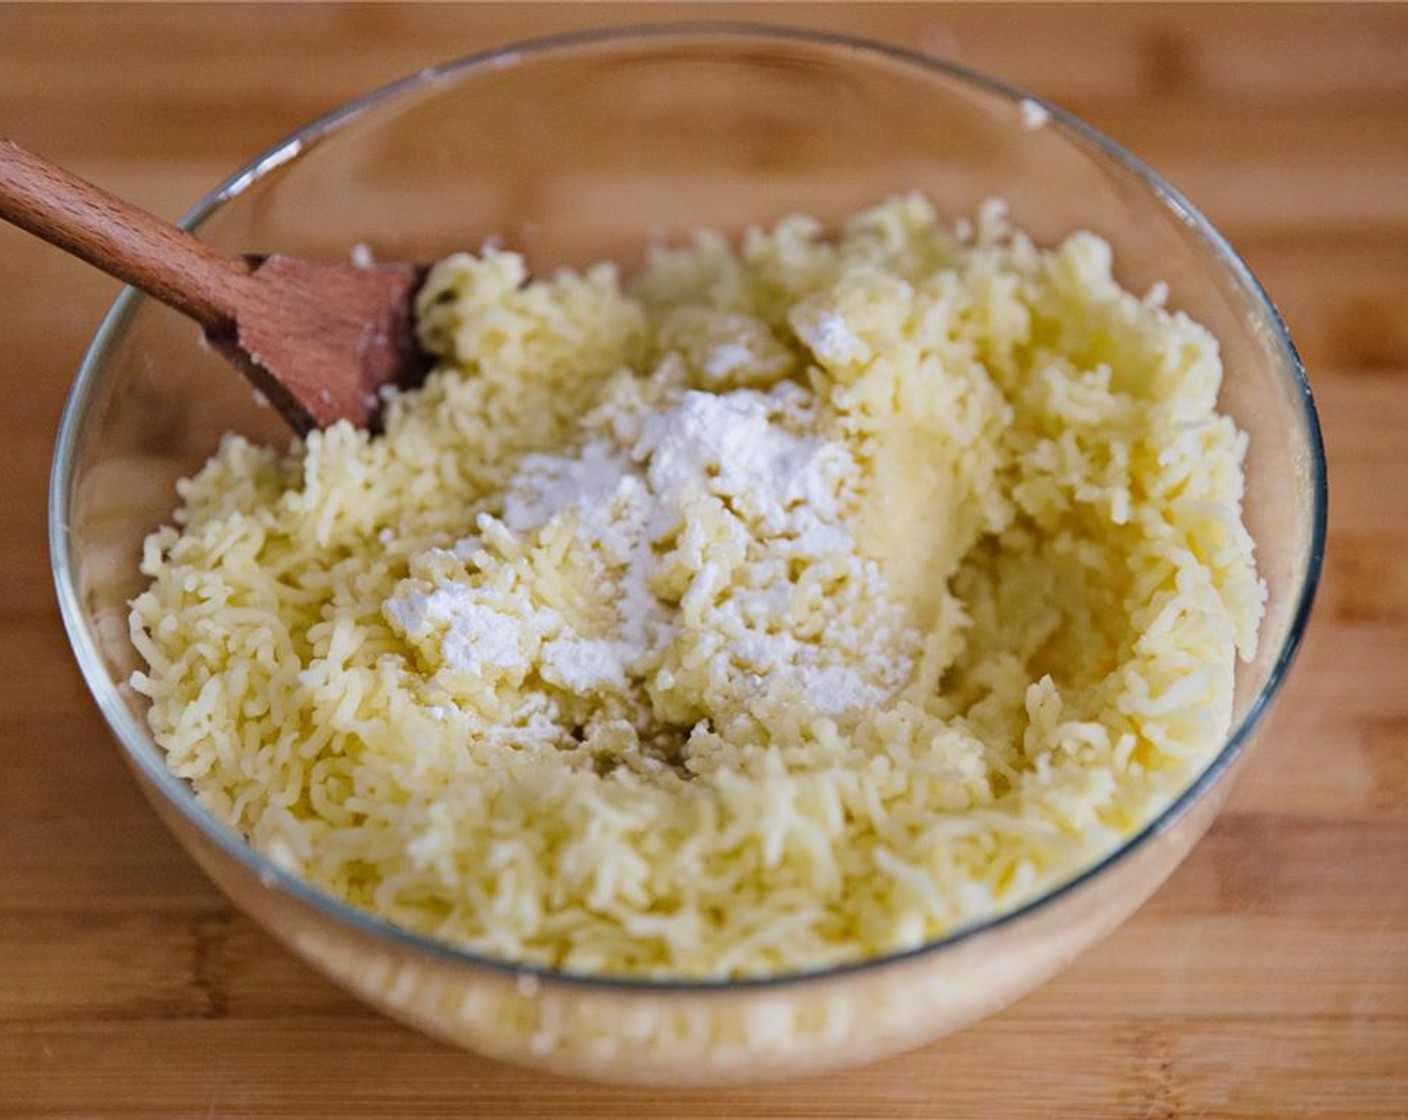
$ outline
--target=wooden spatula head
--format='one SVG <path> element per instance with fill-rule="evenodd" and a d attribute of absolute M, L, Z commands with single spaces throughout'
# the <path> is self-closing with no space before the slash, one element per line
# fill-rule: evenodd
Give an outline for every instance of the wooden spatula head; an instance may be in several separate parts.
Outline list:
<path fill-rule="evenodd" d="M 417 264 L 388 264 L 369 267 L 298 260 L 281 256 L 227 257 L 189 235 L 8 141 L 0 139 L 0 216 L 134 285 L 196 320 L 209 338 L 256 386 L 300 434 L 344 420 L 360 427 L 374 427 L 386 385 L 407 388 L 419 383 L 429 365 L 414 337 L 414 298 L 427 270 Z"/>
<path fill-rule="evenodd" d="M 359 427 L 373 427 L 381 408 L 383 387 L 412 388 L 422 380 L 429 363 L 416 342 L 414 327 L 414 298 L 428 271 L 421 265 L 398 263 L 359 267 L 348 264 L 315 262 L 275 255 L 247 258 L 251 271 L 236 300 L 233 322 L 208 332 L 212 342 L 227 354 L 300 434 L 346 420 Z"/>

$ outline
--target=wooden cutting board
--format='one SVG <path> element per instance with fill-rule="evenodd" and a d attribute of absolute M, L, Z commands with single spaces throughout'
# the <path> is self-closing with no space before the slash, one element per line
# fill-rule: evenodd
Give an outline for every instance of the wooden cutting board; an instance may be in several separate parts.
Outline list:
<path fill-rule="evenodd" d="M 1131 147 L 1185 190 L 1234 241 L 1282 307 L 1311 371 L 1331 454 L 1332 506 L 1329 564 L 1315 620 L 1273 729 L 1249 763 L 1226 813 L 1190 860 L 1139 915 L 1063 975 L 1007 1011 L 951 1039 L 871 1068 L 808 1081 L 722 1093 L 616 1090 L 522 1072 L 440 1046 L 361 1007 L 300 964 L 229 906 L 167 835 L 134 789 L 74 669 L 52 602 L 44 535 L 44 491 L 55 426 L 70 374 L 116 285 L 8 228 L 0 228 L 0 380 L 8 492 L 0 522 L 0 1117 L 732 1116 L 1091 1118 L 1408 1117 L 1408 7 L 801 7 L 693 9 L 688 15 L 759 19 L 855 31 L 955 58 L 1053 98 Z M 534 33 L 680 15 L 673 7 L 0 7 L 0 130 L 170 218 L 273 138 L 353 94 L 445 58 Z"/>

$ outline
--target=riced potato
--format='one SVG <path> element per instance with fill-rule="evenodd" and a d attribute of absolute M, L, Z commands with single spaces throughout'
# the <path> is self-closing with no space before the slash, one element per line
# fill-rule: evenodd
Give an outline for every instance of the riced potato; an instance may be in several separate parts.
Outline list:
<path fill-rule="evenodd" d="M 1045 250 L 1009 228 L 998 204 L 957 232 L 915 195 L 855 215 L 833 241 L 806 217 L 751 232 L 737 250 L 717 236 L 658 254 L 630 284 L 610 264 L 533 281 L 512 252 L 455 255 L 436 265 L 419 300 L 419 331 L 439 364 L 423 388 L 391 399 L 381 437 L 337 426 L 278 453 L 232 437 L 181 491 L 176 523 L 148 538 L 142 567 L 153 583 L 132 605 L 132 637 L 149 668 L 135 678 L 170 766 L 260 850 L 328 892 L 403 926 L 494 957 L 583 973 L 705 977 L 783 974 L 910 948 L 1025 901 L 1095 861 L 1185 789 L 1221 746 L 1231 721 L 1235 658 L 1252 654 L 1265 595 L 1241 518 L 1245 437 L 1215 408 L 1222 371 L 1214 338 L 1185 316 L 1119 288 L 1107 243 L 1085 232 Z"/>

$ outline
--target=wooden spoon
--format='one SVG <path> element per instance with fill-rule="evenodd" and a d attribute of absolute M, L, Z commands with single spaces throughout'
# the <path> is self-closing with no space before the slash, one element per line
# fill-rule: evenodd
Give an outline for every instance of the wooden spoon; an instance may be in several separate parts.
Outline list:
<path fill-rule="evenodd" d="M 197 321 L 209 339 L 269 400 L 300 435 L 345 419 L 360 427 L 372 427 L 377 417 L 383 386 L 413 387 L 423 379 L 428 363 L 414 339 L 413 299 L 427 273 L 424 265 L 397 263 L 361 268 L 348 263 L 321 263 L 278 256 L 227 257 L 186 233 L 76 177 L 8 140 L 0 141 L 0 217 L 136 287 Z"/>

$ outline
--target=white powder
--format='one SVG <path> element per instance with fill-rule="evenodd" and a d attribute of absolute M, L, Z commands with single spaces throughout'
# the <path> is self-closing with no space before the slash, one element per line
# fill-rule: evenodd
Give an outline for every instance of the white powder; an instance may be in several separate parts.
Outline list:
<path fill-rule="evenodd" d="M 744 368 L 755 360 L 752 352 L 746 344 L 739 342 L 728 342 L 714 347 L 706 359 L 702 371 L 707 379 L 717 382 L 722 381 L 740 369 Z"/>
<path fill-rule="evenodd" d="M 520 620 L 489 608 L 473 605 L 464 605 L 453 609 L 446 617 L 450 625 L 444 638 L 442 648 L 446 666 L 478 676 L 484 663 L 506 669 L 517 669 L 525 666 L 519 639 Z"/>
<path fill-rule="evenodd" d="M 777 556 L 751 573 L 753 580 L 764 579 L 763 585 L 737 587 L 712 613 L 710 622 L 731 637 L 730 653 L 741 668 L 764 677 L 772 688 L 790 693 L 820 713 L 833 715 L 883 703 L 908 680 L 919 646 L 919 636 L 906 630 L 900 611 L 887 600 L 885 584 L 876 563 L 857 554 L 853 539 L 846 537 L 846 549 L 818 555 L 830 562 L 841 582 L 831 593 L 839 600 L 859 598 L 868 606 L 860 625 L 837 616 L 826 628 L 821 642 L 805 642 L 786 629 L 777 629 L 778 619 L 786 618 L 795 586 L 787 579 L 787 560 Z"/>
<path fill-rule="evenodd" d="M 656 531 L 673 529 L 688 493 L 707 492 L 729 500 L 745 516 L 757 518 L 766 530 L 779 534 L 786 528 L 786 511 L 803 503 L 820 518 L 834 514 L 836 486 L 847 454 L 840 446 L 811 437 L 800 437 L 769 421 L 769 396 L 745 389 L 719 395 L 690 391 L 676 407 L 649 417 L 632 455 L 638 460 L 649 458 L 648 476 L 652 492 L 660 502 Z"/>
<path fill-rule="evenodd" d="M 866 355 L 867 346 L 853 331 L 842 316 L 834 311 L 827 310 L 815 315 L 793 314 L 792 325 L 798 336 L 812 350 L 813 354 L 824 362 L 835 364 L 841 364 L 860 360 Z"/>
<path fill-rule="evenodd" d="M 604 443 L 593 442 L 586 445 L 576 459 L 535 453 L 523 459 L 507 493 L 502 521 L 511 529 L 520 532 L 536 529 L 564 510 L 573 508 L 597 528 L 607 520 L 622 483 L 629 470 L 627 460 Z"/>
<path fill-rule="evenodd" d="M 440 647 L 445 668 L 478 677 L 486 666 L 507 670 L 524 670 L 527 666 L 521 639 L 526 629 L 543 625 L 545 612 L 520 609 L 527 605 L 516 601 L 511 610 L 499 610 L 477 601 L 467 586 L 448 582 L 429 593 L 413 590 L 385 602 L 383 609 L 388 620 L 408 637 L 415 638 L 443 625 Z"/>
<path fill-rule="evenodd" d="M 627 456 L 604 442 L 589 442 L 576 458 L 537 454 L 524 457 L 505 497 L 504 524 L 518 533 L 532 533 L 556 517 L 571 516 L 582 547 L 598 552 L 613 570 L 613 577 L 599 590 L 610 601 L 617 616 L 617 633 L 613 639 L 586 639 L 570 635 L 544 643 L 541 655 L 547 680 L 577 693 L 588 693 L 606 686 L 627 687 L 629 665 L 665 640 L 671 627 L 665 610 L 648 586 L 655 564 L 648 526 L 653 505 L 641 468 Z"/>
<path fill-rule="evenodd" d="M 862 558 L 842 515 L 842 499 L 860 471 L 846 446 L 815 434 L 815 402 L 808 389 L 786 382 L 765 393 L 744 388 L 720 394 L 675 388 L 653 409 L 629 398 L 588 418 L 589 437 L 574 455 L 525 455 L 504 493 L 502 519 L 482 519 L 481 534 L 504 533 L 515 551 L 556 520 L 564 519 L 579 555 L 598 555 L 604 574 L 584 594 L 615 620 L 609 633 L 580 634 L 558 615 L 516 601 L 510 610 L 488 606 L 466 585 L 409 593 L 387 602 L 387 618 L 413 639 L 435 626 L 445 667 L 473 673 L 475 661 L 507 670 L 530 669 L 520 634 L 543 639 L 531 659 L 546 683 L 583 696 L 638 687 L 672 688 L 673 675 L 659 663 L 679 631 L 677 615 L 682 611 L 721 642 L 716 667 L 745 704 L 750 696 L 784 692 L 828 716 L 882 702 L 903 684 L 911 669 L 918 639 L 905 633 L 874 562 Z M 830 596 L 838 604 L 865 597 L 864 627 L 833 622 L 820 640 L 801 641 L 782 624 L 804 572 L 825 564 Z M 676 607 L 658 597 L 651 587 L 670 563 L 683 563 L 690 575 Z M 829 312 L 818 319 L 818 338 L 834 349 L 859 345 L 840 317 Z M 710 500 L 724 502 L 729 533 L 723 539 L 705 534 L 694 510 Z M 451 553 L 472 569 L 483 535 L 457 541 Z M 670 385 L 676 370 L 667 364 L 657 371 L 657 384 Z M 729 362 L 740 356 L 720 347 Z"/>
<path fill-rule="evenodd" d="M 643 651 L 638 646 L 619 640 L 562 638 L 545 643 L 543 650 L 543 661 L 550 679 L 574 692 L 588 693 L 605 685 L 625 688 L 627 684 L 626 665 Z"/>

